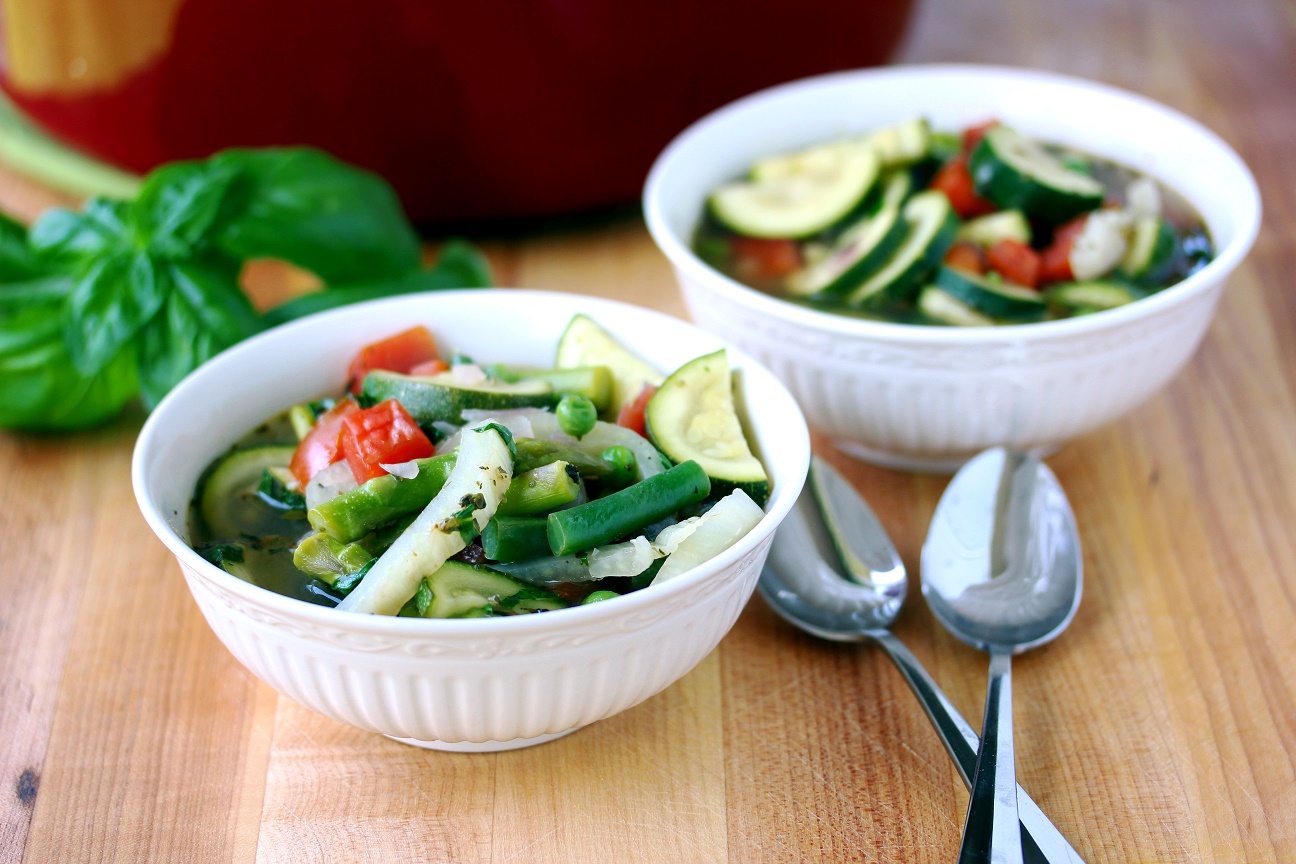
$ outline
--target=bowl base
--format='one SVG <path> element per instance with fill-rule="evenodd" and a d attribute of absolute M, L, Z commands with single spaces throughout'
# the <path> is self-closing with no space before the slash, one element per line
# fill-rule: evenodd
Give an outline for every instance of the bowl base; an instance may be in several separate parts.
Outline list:
<path fill-rule="evenodd" d="M 500 752 L 534 746 L 558 739 L 570 734 L 581 727 L 575 728 L 555 733 L 550 733 L 528 738 L 517 738 L 504 741 L 493 740 L 482 742 L 447 742 L 435 740 L 424 740 L 412 738 L 404 738 L 390 735 L 386 736 L 401 743 L 423 748 L 451 752 L 473 753 Z"/>
<path fill-rule="evenodd" d="M 873 448 L 858 442 L 841 439 L 833 439 L 832 443 L 841 452 L 865 462 L 887 468 L 916 472 L 938 474 L 953 474 L 980 451 L 926 455 L 910 453 L 900 453 Z M 1057 442 L 1026 448 L 1026 452 L 1041 459 L 1051 455 L 1061 447 Z"/>

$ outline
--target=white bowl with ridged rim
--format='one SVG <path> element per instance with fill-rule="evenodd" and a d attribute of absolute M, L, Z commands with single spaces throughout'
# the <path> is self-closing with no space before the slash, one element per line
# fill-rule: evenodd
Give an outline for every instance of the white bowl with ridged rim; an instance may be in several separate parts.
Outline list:
<path fill-rule="evenodd" d="M 754 355 L 784 381 L 796 396 L 810 424 L 828 433 L 845 452 L 882 464 L 920 470 L 951 471 L 976 452 L 997 445 L 1044 451 L 1114 420 L 1146 401 L 1180 370 L 1201 342 L 1228 277 L 1252 247 L 1260 221 L 1260 199 L 1252 174 L 1229 146 L 1197 122 L 1146 98 L 1098 83 L 1043 72 L 984 66 L 919 65 L 847 72 L 811 78 L 765 90 L 715 111 L 684 131 L 659 155 L 646 183 L 643 204 L 649 231 L 674 268 L 691 316 L 699 325 Z M 708 267 L 689 247 L 707 196 L 717 185 L 740 175 L 758 158 L 921 115 L 939 129 L 955 130 L 995 117 L 1045 141 L 1068 145 L 1149 174 L 1179 193 L 1201 214 L 1216 245 L 1216 260 L 1179 284 L 1125 307 L 1076 319 L 988 328 L 914 326 L 859 319 L 798 306 L 747 287 Z"/>
<path fill-rule="evenodd" d="M 751 595 L 774 533 L 800 492 L 809 462 L 809 433 L 793 398 L 772 374 L 740 351 L 729 351 L 746 426 L 771 476 L 772 490 L 765 517 L 749 534 L 721 555 L 670 582 L 598 604 L 513 618 L 462 620 L 407 619 L 341 612 L 279 595 L 229 575 L 203 559 L 188 546 L 187 513 L 197 479 L 206 465 L 254 427 L 291 404 L 340 389 L 350 358 L 368 342 L 421 322 L 433 330 L 443 351 L 462 351 L 486 362 L 551 364 L 557 338 L 574 313 L 587 313 L 645 359 L 664 370 L 724 346 L 720 339 L 678 319 L 623 303 L 558 293 L 498 289 L 442 292 L 376 301 L 325 313 L 271 330 L 222 353 L 181 382 L 150 415 L 137 441 L 131 470 L 137 500 L 147 523 L 177 559 L 196 602 L 216 635 L 253 674 L 302 705 L 347 723 L 422 746 L 463 751 L 493 751 L 541 743 L 631 707 L 684 676 L 720 642 Z"/>

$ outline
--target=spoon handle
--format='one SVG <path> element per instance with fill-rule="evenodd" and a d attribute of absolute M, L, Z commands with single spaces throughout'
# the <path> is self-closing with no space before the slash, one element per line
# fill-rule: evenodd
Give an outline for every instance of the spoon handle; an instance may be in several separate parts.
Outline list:
<path fill-rule="evenodd" d="M 874 630 L 866 633 L 893 661 L 919 700 L 956 766 L 965 784 L 970 788 L 980 742 L 979 736 L 900 639 L 888 631 Z M 1023 857 L 1026 864 L 1085 864 L 1080 856 L 1027 793 L 1018 785 L 1017 790 Z"/>
<path fill-rule="evenodd" d="M 1013 742 L 1011 681 L 1011 652 L 991 648 L 988 686 L 982 732 L 959 860 L 961 864 L 1019 864 L 1023 861 L 1020 837 L 1015 775 L 1015 754 Z"/>

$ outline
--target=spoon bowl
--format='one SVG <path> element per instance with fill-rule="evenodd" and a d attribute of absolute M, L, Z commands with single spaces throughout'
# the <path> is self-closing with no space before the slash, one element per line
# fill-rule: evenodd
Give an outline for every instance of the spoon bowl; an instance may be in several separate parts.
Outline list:
<path fill-rule="evenodd" d="M 1020 653 L 1052 640 L 1068 626 L 1077 611 L 1082 593 L 1082 562 L 1073 514 L 1066 496 L 1053 473 L 1039 459 L 1018 451 L 988 450 L 968 462 L 956 475 L 939 502 L 923 549 L 921 562 L 923 594 L 932 612 L 955 637 L 982 651 L 997 647 Z"/>
<path fill-rule="evenodd" d="M 922 553 L 922 590 L 935 617 L 958 639 L 991 655 L 984 719 L 960 855 L 960 864 L 1013 864 L 1024 860 L 1020 832 L 1012 721 L 1011 656 L 1052 640 L 1065 629 L 1075 615 L 1082 593 L 1082 568 L 1077 530 L 1069 502 L 1052 472 L 1036 456 L 997 447 L 979 454 L 958 471 L 939 501 Z"/>

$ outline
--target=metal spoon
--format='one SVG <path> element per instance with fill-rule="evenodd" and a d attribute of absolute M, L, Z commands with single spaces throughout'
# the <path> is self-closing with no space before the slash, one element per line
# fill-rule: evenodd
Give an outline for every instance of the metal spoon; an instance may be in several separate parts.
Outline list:
<path fill-rule="evenodd" d="M 899 669 L 923 707 L 967 785 L 974 774 L 979 737 L 902 642 L 887 629 L 899 614 L 906 595 L 907 581 L 904 565 L 881 525 L 859 493 L 827 463 L 814 456 L 806 488 L 776 534 L 758 589 L 766 601 L 781 617 L 808 633 L 833 641 L 870 641 L 883 649 Z M 1083 864 L 1082 859 L 1026 793 L 1018 789 L 1022 844 L 1031 864 Z"/>
<path fill-rule="evenodd" d="M 922 590 L 933 613 L 955 637 L 990 654 L 989 680 L 982 733 L 960 855 L 960 863 L 987 862 L 1010 864 L 1023 861 L 1013 743 L 1011 699 L 1011 656 L 1054 639 L 1073 619 L 1082 594 L 1082 565 L 1074 518 L 1065 494 L 1050 470 L 1034 456 L 997 447 L 973 458 L 956 474 L 939 501 L 922 553 Z"/>

